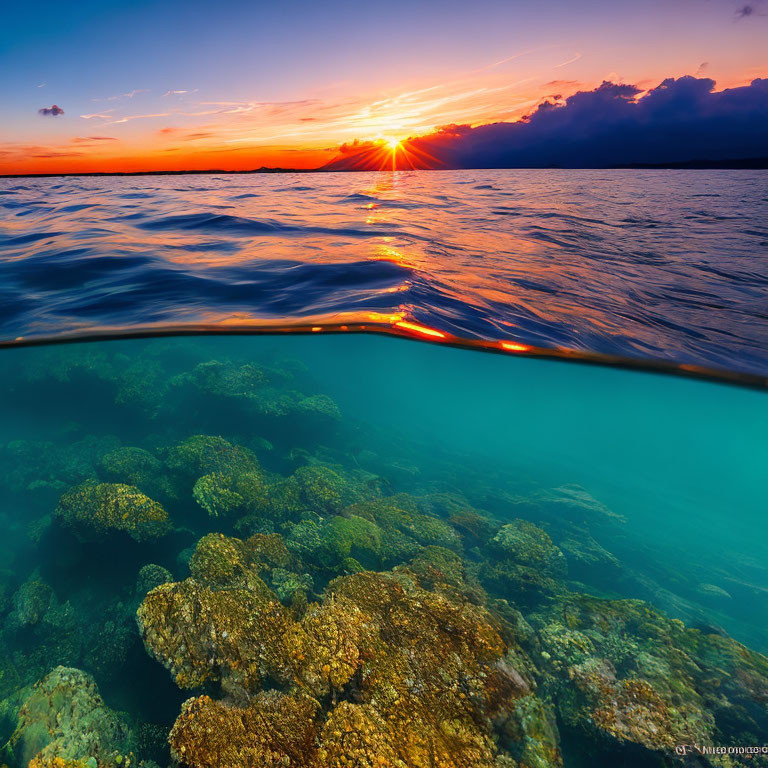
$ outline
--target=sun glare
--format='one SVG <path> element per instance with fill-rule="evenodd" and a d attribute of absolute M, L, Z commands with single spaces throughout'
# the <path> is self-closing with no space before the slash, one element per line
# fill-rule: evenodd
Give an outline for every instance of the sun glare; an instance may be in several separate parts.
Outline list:
<path fill-rule="evenodd" d="M 394 139 L 386 139 L 385 142 L 387 147 L 393 152 L 397 151 L 401 144 L 400 140 Z"/>

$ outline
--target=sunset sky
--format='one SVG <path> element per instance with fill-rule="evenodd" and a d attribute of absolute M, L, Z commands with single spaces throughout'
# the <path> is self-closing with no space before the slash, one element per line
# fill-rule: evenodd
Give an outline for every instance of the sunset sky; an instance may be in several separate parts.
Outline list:
<path fill-rule="evenodd" d="M 531 113 L 543 100 L 596 88 L 605 80 L 637 86 L 642 94 L 666 78 L 690 75 L 715 79 L 717 90 L 747 85 L 756 78 L 768 77 L 768 0 L 658 0 L 607 0 L 527 2 L 512 0 L 421 0 L 417 2 L 293 2 L 272 3 L 184 0 L 41 2 L 4 2 L 0 35 L 0 173 L 280 167 L 315 168 L 335 160 L 342 145 L 357 141 L 394 141 L 427 134 L 444 125 L 511 122 Z"/>

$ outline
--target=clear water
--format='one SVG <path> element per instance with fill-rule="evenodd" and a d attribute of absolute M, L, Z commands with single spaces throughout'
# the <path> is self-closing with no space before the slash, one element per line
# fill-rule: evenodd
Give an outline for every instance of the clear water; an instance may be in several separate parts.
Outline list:
<path fill-rule="evenodd" d="M 765 311 L 768 191 L 765 172 L 466 171 L 456 172 L 0 180 L 0 345 L 0 555 L 0 768 L 285 768 L 588 768 L 768 765 L 768 543 L 764 540 L 768 467 L 768 317 Z M 527 357 L 529 346 L 648 362 L 749 374 L 754 388 Z M 464 349 L 369 334 L 231 336 L 224 332 L 316 325 L 466 342 Z M 13 343 L 170 331 L 219 334 L 19 347 Z"/>
<path fill-rule="evenodd" d="M 764 745 L 768 732 L 768 546 L 765 535 L 768 412 L 765 392 L 608 368 L 497 356 L 379 336 L 157 338 L 4 350 L 0 391 L 0 739 L 0 764 L 82 768 L 96 766 L 430 766 L 533 768 L 683 765 L 676 752 L 690 748 L 689 765 L 760 765 L 764 756 L 702 757 L 697 748 Z"/>
<path fill-rule="evenodd" d="M 110 178 L 0 179 L 0 338 L 36 337 L 106 328 L 121 330 L 163 326 L 279 324 L 317 320 L 390 322 L 400 317 L 465 338 L 508 339 L 528 344 L 690 364 L 762 374 L 768 373 L 768 323 L 765 298 L 768 282 L 768 175 L 763 171 L 512 171 L 484 171 Z"/>

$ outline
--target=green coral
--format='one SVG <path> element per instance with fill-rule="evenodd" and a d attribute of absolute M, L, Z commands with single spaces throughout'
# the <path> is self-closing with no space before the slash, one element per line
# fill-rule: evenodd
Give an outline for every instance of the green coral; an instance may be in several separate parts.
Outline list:
<path fill-rule="evenodd" d="M 321 564 L 327 566 L 334 566 L 349 557 L 353 557 L 363 564 L 376 565 L 380 563 L 380 555 L 384 534 L 376 524 L 357 516 L 352 515 L 348 517 L 334 516 L 322 530 L 320 548 L 318 554 L 318 559 Z"/>
<path fill-rule="evenodd" d="M 102 483 L 86 482 L 69 490 L 61 497 L 55 511 L 55 516 L 82 539 L 89 540 L 111 532 L 124 532 L 137 541 L 142 541 L 163 536 L 171 527 L 166 510 L 160 503 L 151 499 L 134 486 L 117 483 Z"/>

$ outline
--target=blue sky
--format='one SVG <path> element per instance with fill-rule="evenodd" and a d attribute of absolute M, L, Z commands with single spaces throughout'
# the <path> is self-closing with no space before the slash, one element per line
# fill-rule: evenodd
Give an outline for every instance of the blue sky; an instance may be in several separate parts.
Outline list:
<path fill-rule="evenodd" d="M 213 152 L 236 164 L 303 153 L 308 165 L 343 142 L 418 135 L 448 122 L 482 123 L 520 118 L 557 89 L 565 95 L 597 86 L 604 78 L 651 88 L 666 77 L 699 74 L 714 78 L 720 87 L 742 85 L 768 71 L 766 5 L 756 0 L 745 15 L 743 3 L 726 0 L 675 0 L 671 2 L 524 2 L 488 0 L 376 4 L 344 1 L 279 3 L 175 1 L 93 2 L 37 2 L 5 4 L 0 34 L 1 168 L 157 161 L 175 154 L 181 164 L 197 156 L 209 163 Z M 56 104 L 65 112 L 57 118 L 40 114 L 38 110 Z M 93 135 L 105 139 L 90 149 L 84 140 Z"/>

